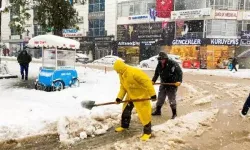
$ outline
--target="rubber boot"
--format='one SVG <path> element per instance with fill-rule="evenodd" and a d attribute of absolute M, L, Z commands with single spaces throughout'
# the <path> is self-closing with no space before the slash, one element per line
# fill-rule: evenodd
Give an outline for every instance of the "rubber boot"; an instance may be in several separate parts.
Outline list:
<path fill-rule="evenodd" d="M 162 106 L 157 106 L 155 112 L 152 113 L 153 116 L 158 116 L 156 115 L 160 116 L 161 114 L 161 110 Z"/>
<path fill-rule="evenodd" d="M 140 139 L 143 141 L 146 141 L 150 139 L 151 135 L 152 134 L 143 134 Z"/>
<path fill-rule="evenodd" d="M 24 75 L 23 76 L 22 74 L 21 79 L 24 80 Z"/>
<path fill-rule="evenodd" d="M 177 116 L 176 108 L 172 108 L 172 118 L 170 119 L 175 119 Z"/>
<path fill-rule="evenodd" d="M 117 132 L 121 132 L 125 130 L 126 129 L 122 127 L 118 127 L 114 130 Z"/>
<path fill-rule="evenodd" d="M 28 80 L 28 77 L 26 75 L 25 80 Z"/>

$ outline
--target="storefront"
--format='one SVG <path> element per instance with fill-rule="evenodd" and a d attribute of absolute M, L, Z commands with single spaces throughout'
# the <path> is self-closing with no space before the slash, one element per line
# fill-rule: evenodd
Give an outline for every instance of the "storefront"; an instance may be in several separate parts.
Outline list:
<path fill-rule="evenodd" d="M 235 56 L 236 49 L 237 49 L 240 43 L 240 40 L 238 39 L 223 39 L 217 38 L 215 39 L 206 39 L 206 42 L 205 42 L 207 50 L 207 68 L 210 69 L 215 69 L 213 68 L 221 69 L 225 69 L 228 67 L 228 63 L 229 59 Z"/>
<path fill-rule="evenodd" d="M 158 41 L 162 41 L 164 43 L 169 42 L 169 39 L 173 39 L 174 35 L 174 24 L 176 23 L 164 22 L 152 22 L 152 23 L 130 24 L 118 25 L 117 28 L 117 40 L 120 41 L 118 45 L 118 56 L 121 56 L 121 53 L 125 54 L 124 50 L 125 52 L 126 50 L 127 55 L 122 55 L 127 62 L 130 63 L 137 63 L 138 65 L 139 61 L 141 61 L 149 58 L 159 53 L 159 48 L 157 48 Z M 124 48 L 124 42 L 126 46 L 126 48 Z"/>
<path fill-rule="evenodd" d="M 119 57 L 125 60 L 126 63 L 131 64 L 139 64 L 140 50 L 140 42 L 118 42 L 118 57 Z"/>
<path fill-rule="evenodd" d="M 162 46 L 162 49 L 170 54 L 178 55 L 180 56 L 183 63 L 183 67 L 186 68 L 195 68 L 199 67 L 205 69 L 216 69 L 214 68 L 222 69 L 226 69 L 228 66 L 228 62 L 229 58 L 231 58 L 235 56 L 236 48 L 237 50 L 240 43 L 240 39 L 221 39 L 217 38 L 215 39 L 176 39 L 172 41 L 172 46 Z"/>

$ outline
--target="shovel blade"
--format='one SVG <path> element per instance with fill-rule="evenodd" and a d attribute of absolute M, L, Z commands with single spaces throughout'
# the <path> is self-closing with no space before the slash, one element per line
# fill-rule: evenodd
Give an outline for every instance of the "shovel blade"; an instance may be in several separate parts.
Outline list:
<path fill-rule="evenodd" d="M 90 110 L 95 106 L 95 101 L 82 101 L 81 104 L 82 107 Z"/>

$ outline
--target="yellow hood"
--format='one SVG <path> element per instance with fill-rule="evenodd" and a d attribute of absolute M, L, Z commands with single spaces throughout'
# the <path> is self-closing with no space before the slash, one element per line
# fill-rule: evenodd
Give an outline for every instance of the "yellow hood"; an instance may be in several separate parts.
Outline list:
<path fill-rule="evenodd" d="M 116 60 L 116 62 L 114 64 L 114 69 L 117 73 L 122 74 L 126 71 L 127 67 L 127 66 L 124 62 L 120 60 Z"/>

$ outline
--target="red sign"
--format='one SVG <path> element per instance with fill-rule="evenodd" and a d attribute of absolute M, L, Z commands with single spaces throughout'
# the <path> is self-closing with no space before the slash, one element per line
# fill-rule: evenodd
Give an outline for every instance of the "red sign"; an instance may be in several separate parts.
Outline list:
<path fill-rule="evenodd" d="M 236 11 L 230 11 L 220 10 L 216 10 L 215 14 L 215 18 L 218 19 L 237 19 L 238 15 L 238 12 Z"/>
<path fill-rule="evenodd" d="M 157 17 L 162 18 L 170 18 L 171 16 L 171 12 L 173 9 L 173 0 L 156 0 L 156 7 Z"/>

